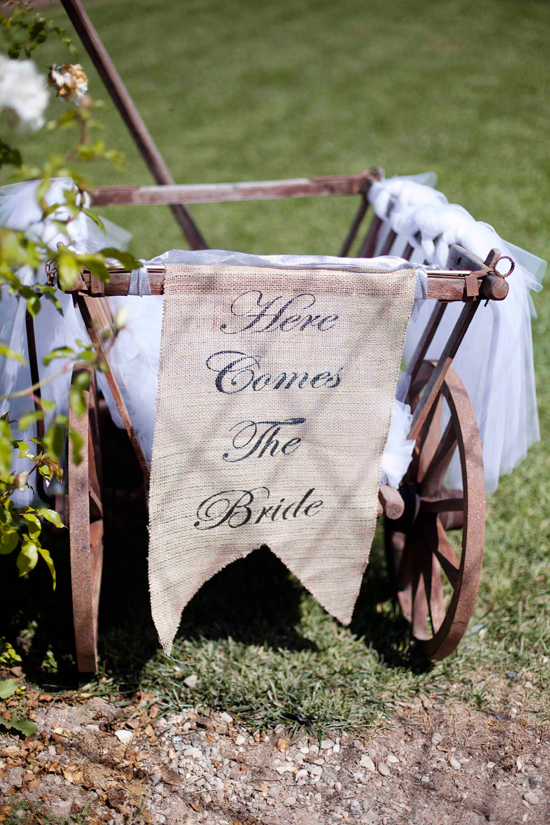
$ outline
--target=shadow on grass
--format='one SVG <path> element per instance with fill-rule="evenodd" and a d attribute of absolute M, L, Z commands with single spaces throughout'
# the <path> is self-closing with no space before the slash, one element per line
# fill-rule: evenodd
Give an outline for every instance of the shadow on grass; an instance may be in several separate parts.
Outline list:
<path fill-rule="evenodd" d="M 300 629 L 303 588 L 282 563 L 266 546 L 221 571 L 203 586 L 184 611 L 178 637 L 215 640 L 231 638 L 237 642 L 293 651 L 316 650 L 316 644 L 302 635 Z M 106 499 L 106 526 L 104 568 L 101 594 L 99 648 L 104 671 L 118 683 L 130 687 L 138 684 L 144 667 L 160 647 L 151 618 L 147 574 L 147 530 L 143 519 L 131 518 L 125 510 L 126 497 L 112 495 Z M 58 576 L 57 591 L 53 593 L 48 571 L 40 564 L 25 581 L 18 578 L 14 560 L 3 559 L 4 578 L 0 608 L 0 631 L 21 653 L 26 674 L 43 686 L 73 687 L 76 679 L 71 598 L 68 535 L 52 535 L 44 544 L 52 549 Z M 383 548 L 382 531 L 378 530 L 350 629 L 376 651 L 386 666 L 421 672 L 427 667 L 409 643 L 409 627 L 397 611 L 386 609 L 391 596 Z M 111 462 L 108 447 L 105 452 L 105 471 L 110 481 L 119 482 L 117 461 Z M 139 471 L 134 467 L 131 476 L 139 480 Z M 115 449 L 112 456 L 121 456 Z"/>
<path fill-rule="evenodd" d="M 231 638 L 241 643 L 295 651 L 316 649 L 316 644 L 300 634 L 302 586 L 267 548 L 263 547 L 224 569 L 203 586 L 184 611 L 178 637 L 215 640 Z M 57 591 L 53 594 L 47 570 L 38 569 L 25 581 L 18 579 L 16 569 L 9 570 L 5 580 L 5 596 L 0 607 L 0 631 L 22 653 L 24 671 L 37 683 L 54 688 L 73 687 L 75 682 L 74 649 L 67 539 L 52 536 L 58 577 Z M 118 683 L 129 688 L 139 683 L 142 669 L 160 647 L 150 613 L 146 563 L 147 535 L 144 522 L 131 521 L 126 524 L 124 537 L 107 535 L 101 598 L 99 647 L 104 671 Z M 389 668 L 409 668 L 415 673 L 427 667 L 408 643 L 408 625 L 397 612 L 376 608 L 391 598 L 380 540 L 377 536 L 355 610 L 350 630 L 373 648 Z"/>

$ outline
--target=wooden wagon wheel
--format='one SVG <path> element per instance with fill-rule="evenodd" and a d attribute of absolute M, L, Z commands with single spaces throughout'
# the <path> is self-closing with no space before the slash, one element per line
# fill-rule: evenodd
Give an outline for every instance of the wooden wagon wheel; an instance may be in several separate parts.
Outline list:
<path fill-rule="evenodd" d="M 398 599 L 405 618 L 410 622 L 414 639 L 419 642 L 427 658 L 434 660 L 443 659 L 453 651 L 465 633 L 474 608 L 481 572 L 485 524 L 485 488 L 481 442 L 473 408 L 463 384 L 455 371 L 450 367 L 438 397 L 431 410 L 417 440 L 411 465 L 400 490 L 405 502 L 405 512 L 399 520 L 385 519 L 385 535 L 388 564 Z M 410 389 L 408 400 L 413 412 L 436 363 L 424 361 Z M 457 447 L 461 466 L 463 491 L 448 490 L 442 483 Z M 451 530 L 462 530 L 461 550 L 455 551 L 447 534 Z M 450 420 L 441 436 L 441 420 L 444 398 L 450 411 Z"/>
<path fill-rule="evenodd" d="M 74 448 L 71 443 L 69 450 L 68 472 L 70 551 L 73 611 L 78 671 L 82 673 L 96 672 L 98 663 L 97 648 L 98 609 L 103 556 L 103 509 L 101 497 L 101 460 L 97 395 L 94 370 L 88 365 L 76 364 L 73 370 L 73 382 L 83 372 L 88 373 L 90 381 L 89 388 L 84 394 L 85 410 L 79 417 L 71 410 L 69 414 L 69 426 L 78 432 L 84 442 L 81 449 L 82 461 L 76 466 L 73 461 Z"/>

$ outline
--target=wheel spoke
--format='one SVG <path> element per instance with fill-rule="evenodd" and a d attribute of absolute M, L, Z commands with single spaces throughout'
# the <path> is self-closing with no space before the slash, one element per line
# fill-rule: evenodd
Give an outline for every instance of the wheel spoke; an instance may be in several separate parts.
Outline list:
<path fill-rule="evenodd" d="M 421 501 L 421 507 L 424 513 L 438 513 L 454 511 L 463 511 L 464 507 L 464 501 L 462 496 L 458 497 L 448 497 L 436 499 L 422 498 Z"/>
<path fill-rule="evenodd" d="M 449 467 L 457 445 L 457 441 L 454 423 L 452 417 L 446 428 L 443 436 L 437 448 L 434 453 L 421 481 L 421 493 L 423 497 L 436 497 L 443 485 L 443 481 Z"/>
<path fill-rule="evenodd" d="M 439 444 L 441 435 L 441 418 L 443 402 L 443 396 L 440 394 L 429 412 L 423 428 L 424 437 L 421 436 L 421 444 L 418 462 L 418 473 L 417 478 L 419 482 L 422 482 L 426 472 L 431 464 L 435 453 Z"/>
<path fill-rule="evenodd" d="M 460 571 L 460 562 L 448 539 L 444 528 L 439 519 L 437 521 L 437 536 L 438 540 L 435 549 L 435 553 L 453 589 L 455 588 L 459 579 Z"/>
<path fill-rule="evenodd" d="M 397 547 L 394 557 L 396 568 L 395 572 L 396 582 L 396 590 L 403 614 L 407 621 L 412 621 L 412 591 L 411 586 L 413 566 L 413 558 L 414 548 L 412 545 L 410 537 L 406 537 L 401 532 L 394 535 L 405 541 L 403 546 L 399 540 L 401 547 Z"/>
<path fill-rule="evenodd" d="M 431 637 L 427 630 L 427 622 L 429 611 L 425 577 L 422 568 L 422 558 L 423 554 L 422 545 L 422 541 L 414 541 L 415 549 L 413 564 L 412 591 L 413 595 L 412 627 L 414 638 L 421 640 L 426 640 Z"/>
<path fill-rule="evenodd" d="M 438 532 L 437 519 L 435 515 L 423 519 L 420 523 L 421 531 L 421 556 L 420 561 L 431 621 L 434 635 L 438 631 L 445 617 L 445 612 L 443 588 L 441 578 L 441 571 L 440 564 L 434 550 L 438 543 Z"/>

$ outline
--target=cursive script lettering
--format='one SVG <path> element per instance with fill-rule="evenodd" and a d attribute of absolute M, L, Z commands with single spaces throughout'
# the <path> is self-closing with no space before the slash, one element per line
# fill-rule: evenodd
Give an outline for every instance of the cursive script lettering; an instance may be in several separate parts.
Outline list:
<path fill-rule="evenodd" d="M 288 389 L 294 386 L 300 389 L 310 386 L 315 389 L 320 387 L 335 388 L 340 384 L 342 367 L 335 372 L 327 371 L 316 373 L 289 371 L 282 371 L 276 375 L 260 372 L 260 358 L 238 351 L 221 351 L 213 354 L 207 358 L 206 363 L 207 368 L 217 373 L 215 385 L 219 392 L 229 394 L 240 392 L 250 387 L 253 391 L 257 392 L 267 388 L 273 390 Z"/>
<path fill-rule="evenodd" d="M 232 315 L 237 319 L 235 328 L 230 329 L 228 323 L 223 323 L 219 328 L 226 334 L 235 334 L 246 331 L 251 331 L 257 333 L 275 331 L 288 332 L 294 330 L 304 332 L 309 326 L 323 333 L 333 328 L 339 316 L 307 313 L 304 311 L 313 307 L 317 301 L 312 293 L 304 293 L 288 298 L 281 295 L 271 298 L 264 297 L 260 290 L 251 290 L 240 295 L 233 302 L 230 310 Z"/>
<path fill-rule="evenodd" d="M 231 443 L 237 456 L 232 458 L 229 452 L 224 453 L 222 459 L 229 463 L 233 463 L 244 460 L 255 454 L 257 458 L 262 458 L 266 453 L 273 458 L 279 452 L 284 455 L 289 455 L 297 450 L 301 442 L 299 437 L 290 438 L 280 446 L 278 436 L 283 426 L 294 426 L 304 423 L 306 419 L 302 416 L 279 421 L 242 421 L 230 428 L 230 432 L 235 432 Z"/>
<path fill-rule="evenodd" d="M 286 499 L 282 496 L 278 504 L 266 506 L 261 504 L 261 500 L 266 501 L 270 499 L 270 490 L 266 487 L 262 486 L 249 490 L 235 489 L 222 491 L 209 497 L 202 502 L 197 509 L 194 527 L 200 530 L 212 529 L 224 525 L 234 529 L 249 524 L 257 524 L 265 520 L 274 522 L 278 520 L 287 521 L 301 517 L 315 517 L 323 506 L 323 500 L 311 500 L 316 488 L 310 488 L 298 502 L 285 503 Z"/>

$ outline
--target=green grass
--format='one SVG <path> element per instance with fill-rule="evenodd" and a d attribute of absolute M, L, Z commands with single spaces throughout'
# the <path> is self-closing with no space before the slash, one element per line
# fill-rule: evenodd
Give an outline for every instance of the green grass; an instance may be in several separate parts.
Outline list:
<path fill-rule="evenodd" d="M 281 1 L 277 3 L 201 0 L 179 3 L 111 0 L 88 5 L 90 14 L 178 182 L 211 182 L 359 172 L 377 163 L 391 175 L 436 170 L 441 190 L 511 241 L 549 260 L 550 160 L 547 141 L 550 7 L 546 2 L 398 0 Z M 161 656 L 148 614 L 144 533 L 111 541 L 107 555 L 100 644 L 103 661 L 102 692 L 140 683 L 160 695 L 168 708 L 196 703 L 229 710 L 254 728 L 271 724 L 308 725 L 313 729 L 358 727 L 390 719 L 399 705 L 423 694 L 436 700 L 448 697 L 498 712 L 506 705 L 509 684 L 526 668 L 533 674 L 524 705 L 535 720 L 548 720 L 549 710 L 544 694 L 550 672 L 549 548 L 550 300 L 546 290 L 535 298 L 539 316 L 533 327 L 542 439 L 490 500 L 483 580 L 472 626 L 455 656 L 431 668 L 424 668 L 409 645 L 403 621 L 392 611 L 379 536 L 352 626 L 346 629 L 332 620 L 265 550 L 232 566 L 204 587 L 186 611 L 174 655 L 183 665 Z M 210 246 L 255 252 L 336 253 L 356 206 L 354 200 L 334 198 L 257 204 L 230 204 L 192 208 Z M 26 661 L 38 665 L 50 646 L 63 678 L 71 661 L 67 585 L 39 602 L 42 618 Z M 109 209 L 108 216 L 134 231 L 133 250 L 143 258 L 184 244 L 166 208 Z M 126 151 L 127 171 L 93 170 L 96 183 L 147 183 L 151 179 L 111 105 L 105 116 L 110 143 Z M 25 145 L 31 161 L 35 142 L 54 151 L 54 137 L 43 133 Z M 16 621 L 21 626 L 36 614 L 25 598 Z M 178 677 L 198 674 L 198 688 L 189 692 Z M 39 56 L 44 64 L 61 57 L 48 46 Z M 103 94 L 97 76 L 90 70 L 92 92 Z M 59 568 L 67 567 L 63 549 L 56 552 Z"/>

